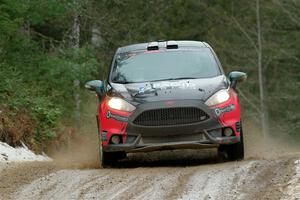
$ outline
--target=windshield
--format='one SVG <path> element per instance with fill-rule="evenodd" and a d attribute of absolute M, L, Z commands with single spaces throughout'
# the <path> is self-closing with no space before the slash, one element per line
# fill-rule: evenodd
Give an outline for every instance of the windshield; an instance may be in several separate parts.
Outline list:
<path fill-rule="evenodd" d="M 211 51 L 207 47 L 202 49 L 192 50 L 177 50 L 157 51 L 135 52 L 129 52 L 118 54 L 113 67 L 111 78 L 112 82 L 121 83 L 125 83 L 146 82 L 173 79 L 204 78 L 220 75 L 220 69 Z"/>

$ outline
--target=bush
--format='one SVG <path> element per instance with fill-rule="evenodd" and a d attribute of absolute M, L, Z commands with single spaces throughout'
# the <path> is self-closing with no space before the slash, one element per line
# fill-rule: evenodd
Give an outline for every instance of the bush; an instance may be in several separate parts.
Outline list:
<path fill-rule="evenodd" d="M 0 63 L 0 79 L 4 81 L 0 81 L 0 102 L 3 108 L 12 113 L 26 112 L 32 123 L 36 125 L 34 129 L 34 140 L 39 143 L 51 139 L 55 138 L 57 129 L 62 118 L 70 118 L 72 121 L 73 112 L 75 107 L 74 96 L 74 91 L 81 93 L 83 84 L 80 85 L 80 87 L 74 86 L 74 80 L 78 80 L 83 83 L 87 80 L 92 79 L 97 70 L 98 63 L 93 54 L 93 49 L 87 46 L 79 49 L 58 49 L 54 52 L 46 54 L 33 47 L 33 51 L 28 51 L 28 55 L 23 54 L 24 60 L 13 60 L 7 59 Z M 7 52 L 8 57 L 20 56 L 18 51 Z M 14 116 L 10 115 L 5 117 L 10 121 L 14 121 Z M 35 56 L 35 58 L 25 62 L 27 57 Z M 20 139 L 23 137 L 17 137 Z"/>

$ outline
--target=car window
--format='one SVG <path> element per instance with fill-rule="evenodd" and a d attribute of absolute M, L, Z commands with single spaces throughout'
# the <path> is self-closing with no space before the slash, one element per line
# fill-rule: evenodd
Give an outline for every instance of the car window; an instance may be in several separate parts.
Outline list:
<path fill-rule="evenodd" d="M 144 82 L 161 80 L 166 79 L 194 78 L 205 78 L 220 75 L 220 69 L 211 51 L 207 48 L 201 48 L 203 49 L 191 50 L 173 50 L 157 51 L 135 52 L 131 52 L 123 53 L 118 55 L 114 64 L 111 77 L 113 82 L 125 83 L 128 82 Z"/>

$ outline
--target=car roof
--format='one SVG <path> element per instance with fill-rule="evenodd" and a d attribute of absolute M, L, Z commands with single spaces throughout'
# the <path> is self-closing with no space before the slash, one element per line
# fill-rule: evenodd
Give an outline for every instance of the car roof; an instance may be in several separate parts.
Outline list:
<path fill-rule="evenodd" d="M 170 42 L 175 43 L 178 45 L 178 49 L 183 48 L 205 48 L 210 47 L 207 43 L 199 41 L 195 41 L 183 40 L 176 41 L 172 40 L 173 41 L 157 41 L 159 48 L 166 48 L 167 43 Z M 121 53 L 133 51 L 140 51 L 147 50 L 148 45 L 154 42 L 151 42 L 147 43 L 141 43 L 129 45 L 121 47 L 116 51 L 119 53 Z"/>

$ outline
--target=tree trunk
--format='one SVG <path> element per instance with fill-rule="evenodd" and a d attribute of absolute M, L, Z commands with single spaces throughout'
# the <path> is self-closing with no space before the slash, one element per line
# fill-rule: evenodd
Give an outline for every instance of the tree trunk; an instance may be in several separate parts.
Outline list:
<path fill-rule="evenodd" d="M 101 32 L 99 26 L 96 24 L 94 24 L 91 29 L 91 44 L 95 46 L 96 47 L 100 47 L 102 42 L 103 42 L 103 40 L 101 36 Z"/>
<path fill-rule="evenodd" d="M 80 16 L 77 7 L 77 9 L 74 14 L 73 21 L 73 23 L 70 36 L 70 47 L 73 48 L 79 48 L 80 46 Z M 81 115 L 80 108 L 80 101 L 81 103 L 80 96 L 80 81 L 79 79 L 75 79 L 73 82 L 74 90 L 74 99 L 76 107 L 75 110 L 75 117 L 77 128 L 80 128 Z M 79 5 L 77 1 L 75 0 L 77 5 L 78 8 L 79 6 Z"/>
<path fill-rule="evenodd" d="M 257 32 L 258 56 L 257 62 L 258 64 L 258 73 L 259 83 L 260 103 L 261 116 L 262 130 L 263 136 L 265 139 L 268 133 L 268 110 L 266 102 L 265 92 L 266 90 L 265 81 L 264 70 L 262 65 L 263 59 L 262 40 L 261 22 L 260 11 L 260 0 L 256 0 L 256 14 L 257 28 Z"/>
<path fill-rule="evenodd" d="M 72 28 L 70 36 L 70 46 L 73 48 L 79 48 L 80 42 L 80 28 L 79 15 L 77 11 L 74 15 Z"/>

